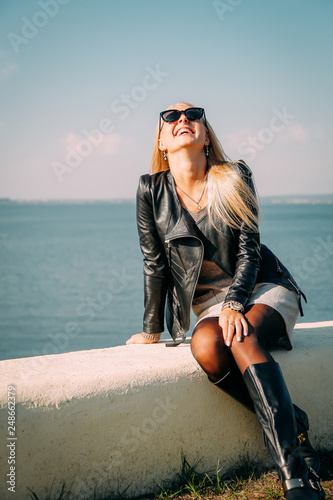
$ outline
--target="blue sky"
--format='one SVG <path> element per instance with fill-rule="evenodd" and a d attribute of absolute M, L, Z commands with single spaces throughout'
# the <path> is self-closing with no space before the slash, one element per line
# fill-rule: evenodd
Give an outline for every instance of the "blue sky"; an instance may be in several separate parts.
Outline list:
<path fill-rule="evenodd" d="M 184 100 L 205 108 L 207 117 L 218 135 L 227 154 L 234 160 L 243 158 L 253 170 L 260 196 L 333 193 L 332 154 L 332 40 L 333 1 L 329 0 L 125 0 L 7 0 L 0 3 L 0 142 L 1 146 L 0 197 L 19 199 L 104 199 L 134 198 L 139 175 L 148 171 L 158 113 L 174 102 Z"/>

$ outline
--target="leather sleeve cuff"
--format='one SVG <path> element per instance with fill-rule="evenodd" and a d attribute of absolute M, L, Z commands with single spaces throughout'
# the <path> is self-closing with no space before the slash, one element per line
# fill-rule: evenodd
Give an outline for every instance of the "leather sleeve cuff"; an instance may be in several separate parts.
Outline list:
<path fill-rule="evenodd" d="M 151 323 L 143 322 L 143 331 L 147 333 L 148 334 L 158 334 L 163 332 L 164 330 L 164 325 L 163 325 L 156 323 Z"/>

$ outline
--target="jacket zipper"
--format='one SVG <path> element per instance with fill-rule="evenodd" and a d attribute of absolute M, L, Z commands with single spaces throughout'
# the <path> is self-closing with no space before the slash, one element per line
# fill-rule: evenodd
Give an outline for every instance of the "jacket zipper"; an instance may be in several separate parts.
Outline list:
<path fill-rule="evenodd" d="M 176 239 L 183 238 L 192 238 L 198 240 L 200 243 L 201 249 L 202 251 L 203 244 L 201 240 L 197 237 L 192 235 L 185 234 L 181 234 L 164 241 L 167 243 L 168 251 L 168 258 L 170 268 L 171 266 L 171 247 L 170 242 Z M 195 291 L 199 277 L 201 267 L 203 260 L 203 252 L 201 252 L 201 256 L 200 263 L 199 271 L 197 275 L 196 282 L 195 282 L 191 296 L 191 300 L 190 303 L 192 304 L 193 299 Z M 177 321 L 179 325 L 180 331 L 182 334 L 185 333 L 178 320 Z M 177 297 L 176 302 L 177 306 L 180 307 L 180 303 Z M 175 299 L 174 295 L 173 296 Z"/>
<path fill-rule="evenodd" d="M 301 292 L 297 285 L 288 277 L 286 275 L 280 266 L 276 257 L 277 271 L 281 274 L 282 274 L 293 287 L 297 292 L 299 294 L 301 294 Z"/>
<path fill-rule="evenodd" d="M 301 316 L 304 316 L 304 314 L 301 301 L 302 295 L 304 299 L 306 303 L 307 302 L 306 298 L 297 285 L 287 276 L 286 275 L 280 266 L 278 262 L 277 257 L 275 257 L 276 260 L 277 270 L 293 287 L 296 291 L 298 295 L 299 305 L 300 312 Z"/>

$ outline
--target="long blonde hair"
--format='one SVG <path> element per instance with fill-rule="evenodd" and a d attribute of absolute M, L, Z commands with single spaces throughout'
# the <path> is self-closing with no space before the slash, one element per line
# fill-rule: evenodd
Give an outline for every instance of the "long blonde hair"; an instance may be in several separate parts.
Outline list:
<path fill-rule="evenodd" d="M 207 167 L 208 213 L 213 226 L 217 227 L 214 221 L 214 215 L 232 228 L 239 229 L 245 224 L 247 230 L 256 232 L 258 229 L 258 221 L 259 207 L 254 187 L 252 189 L 243 179 L 242 173 L 237 162 L 231 161 L 225 153 L 213 129 L 207 120 L 205 123 L 210 140 L 209 147 L 209 153 L 207 159 Z M 160 135 L 159 124 L 156 130 L 155 140 L 149 173 L 153 174 L 170 169 L 168 161 L 164 159 L 163 153 L 158 146 Z M 183 102 L 179 102 L 170 107 L 174 107 L 182 103 L 192 108 L 193 105 Z"/>

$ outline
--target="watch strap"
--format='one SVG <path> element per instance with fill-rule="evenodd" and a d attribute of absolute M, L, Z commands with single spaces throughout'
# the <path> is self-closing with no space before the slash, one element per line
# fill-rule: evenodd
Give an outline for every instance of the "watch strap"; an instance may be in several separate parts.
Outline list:
<path fill-rule="evenodd" d="M 222 311 L 227 307 L 240 312 L 243 313 L 244 311 L 244 307 L 241 303 L 234 301 L 228 301 L 224 303 L 222 307 Z"/>

